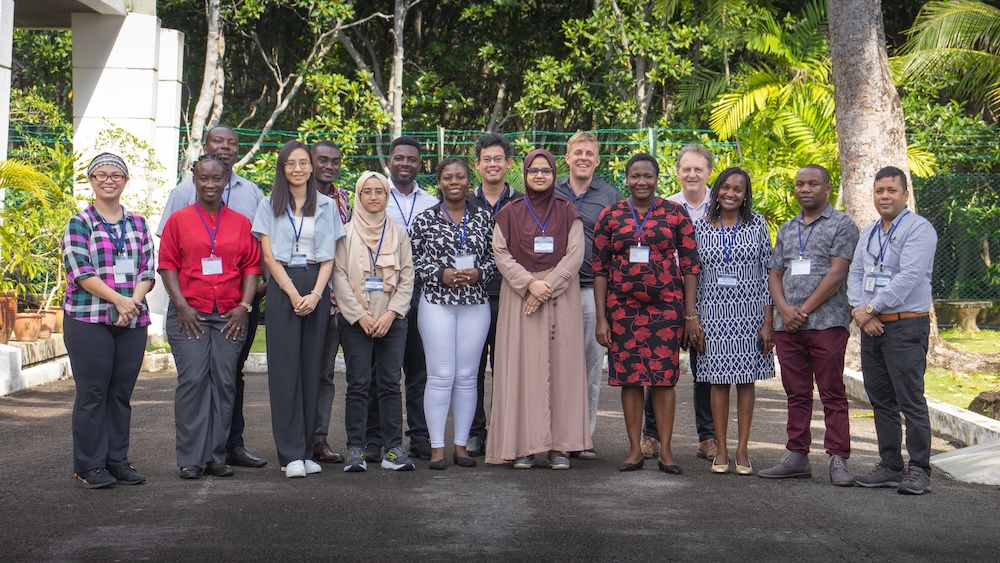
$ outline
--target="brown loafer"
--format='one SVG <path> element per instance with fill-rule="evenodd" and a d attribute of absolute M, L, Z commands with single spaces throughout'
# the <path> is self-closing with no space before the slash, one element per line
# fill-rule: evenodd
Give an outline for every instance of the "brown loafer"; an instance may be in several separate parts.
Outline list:
<path fill-rule="evenodd" d="M 344 457 L 340 454 L 332 451 L 330 447 L 325 440 L 314 445 L 314 459 L 319 462 L 332 463 L 344 463 Z"/>
<path fill-rule="evenodd" d="M 696 456 L 702 458 L 712 460 L 716 457 L 718 445 L 715 438 L 709 438 L 699 443 L 699 446 L 696 452 Z"/>

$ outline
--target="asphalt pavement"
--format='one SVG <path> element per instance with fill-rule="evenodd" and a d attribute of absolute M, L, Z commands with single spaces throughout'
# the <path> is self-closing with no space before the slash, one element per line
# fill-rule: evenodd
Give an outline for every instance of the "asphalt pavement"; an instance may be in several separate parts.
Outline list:
<path fill-rule="evenodd" d="M 679 476 L 661 473 L 652 459 L 641 472 L 621 473 L 615 469 L 628 450 L 618 390 L 604 386 L 594 444 L 601 457 L 594 461 L 574 460 L 569 472 L 541 468 L 519 471 L 507 466 L 450 467 L 445 471 L 428 471 L 426 459 L 413 472 L 395 473 L 374 467 L 364 474 L 344 474 L 341 465 L 325 465 L 323 473 L 289 480 L 279 472 L 271 433 L 266 375 L 248 375 L 246 391 L 247 447 L 271 461 L 262 469 L 237 468 L 235 477 L 180 481 L 175 467 L 173 409 L 175 374 L 142 373 L 133 396 L 131 460 L 148 478 L 146 485 L 82 490 L 72 485 L 70 415 L 75 391 L 72 380 L 59 381 L 0 398 L 0 560 L 6 561 L 300 561 L 556 560 L 561 561 L 918 561 L 988 560 L 1000 535 L 1000 488 L 956 482 L 939 472 L 932 475 L 932 493 L 919 497 L 900 495 L 893 490 L 831 487 L 826 470 L 820 402 L 816 401 L 813 423 L 812 479 L 788 480 L 710 474 L 708 461 L 697 458 L 689 374 L 677 388 L 678 405 L 673 450 L 685 473 Z M 750 452 L 755 469 L 776 464 L 784 449 L 785 399 L 778 379 L 759 384 Z M 865 473 L 878 459 L 871 409 L 852 401 L 852 471 Z M 344 452 L 342 372 L 334 408 L 331 445 Z M 935 437 L 932 453 L 951 451 L 955 446 Z M 735 448 L 735 422 L 730 424 L 731 448 Z"/>

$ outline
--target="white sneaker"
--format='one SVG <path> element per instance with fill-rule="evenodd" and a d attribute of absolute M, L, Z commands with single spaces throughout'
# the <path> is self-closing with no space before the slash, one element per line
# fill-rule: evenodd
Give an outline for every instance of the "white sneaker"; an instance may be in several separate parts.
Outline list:
<path fill-rule="evenodd" d="M 306 469 L 303 460 L 296 460 L 289 463 L 285 469 L 285 473 L 287 478 L 306 477 Z"/>
<path fill-rule="evenodd" d="M 310 459 L 306 459 L 304 462 L 305 471 L 307 475 L 312 474 L 318 473 L 322 472 L 322 468 L 320 464 Z"/>

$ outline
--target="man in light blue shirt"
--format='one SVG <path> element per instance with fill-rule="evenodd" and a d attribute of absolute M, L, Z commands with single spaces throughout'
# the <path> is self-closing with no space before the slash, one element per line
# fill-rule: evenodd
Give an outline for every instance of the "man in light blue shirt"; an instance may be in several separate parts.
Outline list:
<path fill-rule="evenodd" d="M 937 235 L 931 223 L 907 208 L 908 191 L 905 173 L 897 167 L 885 167 L 876 174 L 873 193 L 875 206 L 881 218 L 862 231 L 848 276 L 848 294 L 854 321 L 861 329 L 861 357 L 865 388 L 873 407 L 880 459 L 869 475 L 856 477 L 856 484 L 866 487 L 896 487 L 899 493 L 919 495 L 929 490 L 931 437 L 928 412 L 924 396 L 924 377 L 930 324 L 929 312 L 932 305 L 931 282 Z M 910 460 L 905 472 L 901 450 L 901 414 L 906 420 L 906 445 Z"/>
<path fill-rule="evenodd" d="M 225 125 L 218 125 L 208 132 L 205 144 L 205 153 L 217 155 L 226 167 L 226 172 L 229 176 L 223 196 L 225 205 L 245 216 L 252 222 L 263 195 L 257 185 L 235 173 L 232 168 L 238 157 L 238 137 L 233 129 Z M 254 340 L 260 317 L 260 301 L 266 287 L 264 283 L 259 283 L 248 320 L 248 334 L 237 365 L 236 391 L 230 435 L 227 444 L 227 464 L 248 467 L 262 467 L 267 464 L 266 460 L 249 452 L 245 447 L 243 434 L 245 426 L 243 411 L 244 397 L 244 367 Z M 196 190 L 190 174 L 170 193 L 158 226 L 157 235 L 161 236 L 167 220 L 172 213 L 196 202 Z"/>

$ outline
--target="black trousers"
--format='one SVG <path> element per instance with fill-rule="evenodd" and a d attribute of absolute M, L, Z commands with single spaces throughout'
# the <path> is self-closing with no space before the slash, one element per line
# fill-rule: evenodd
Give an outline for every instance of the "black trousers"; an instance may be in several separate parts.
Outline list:
<path fill-rule="evenodd" d="M 402 400 L 400 392 L 400 378 L 408 329 L 406 319 L 396 319 L 385 336 L 378 338 L 369 337 L 357 322 L 352 326 L 340 315 L 338 321 L 341 331 L 341 343 L 345 358 L 347 383 L 345 413 L 345 425 L 348 447 L 363 447 L 366 443 L 366 429 L 371 416 L 369 400 L 370 391 L 373 387 L 377 389 L 377 402 L 375 407 L 379 424 L 379 436 L 384 439 L 386 449 L 401 446 L 402 436 Z"/>
<path fill-rule="evenodd" d="M 116 468 L 128 463 L 131 406 L 130 399 L 141 367 L 146 345 L 147 329 L 122 327 L 82 322 L 66 315 L 64 321 L 64 342 L 68 352 L 76 388 L 76 396 L 72 416 L 73 456 L 74 472 L 79 473 L 98 468 Z"/>
<path fill-rule="evenodd" d="M 695 379 L 693 387 L 693 400 L 696 426 L 699 442 L 715 437 L 715 430 L 711 407 L 711 384 L 707 382 L 697 382 L 697 352 L 690 348 L 689 357 L 692 373 Z M 647 388 L 645 395 L 645 423 L 642 435 L 659 439 L 658 431 L 656 425 L 652 402 L 652 392 Z"/>
<path fill-rule="evenodd" d="M 243 412 L 244 396 L 244 368 L 253 344 L 260 319 L 261 297 L 255 295 L 252 304 L 252 310 L 248 317 L 248 325 L 245 342 L 243 344 L 237 364 L 236 379 L 236 391 L 234 399 L 232 419 L 226 447 L 232 449 L 244 445 L 244 438 L 245 420 Z"/>

